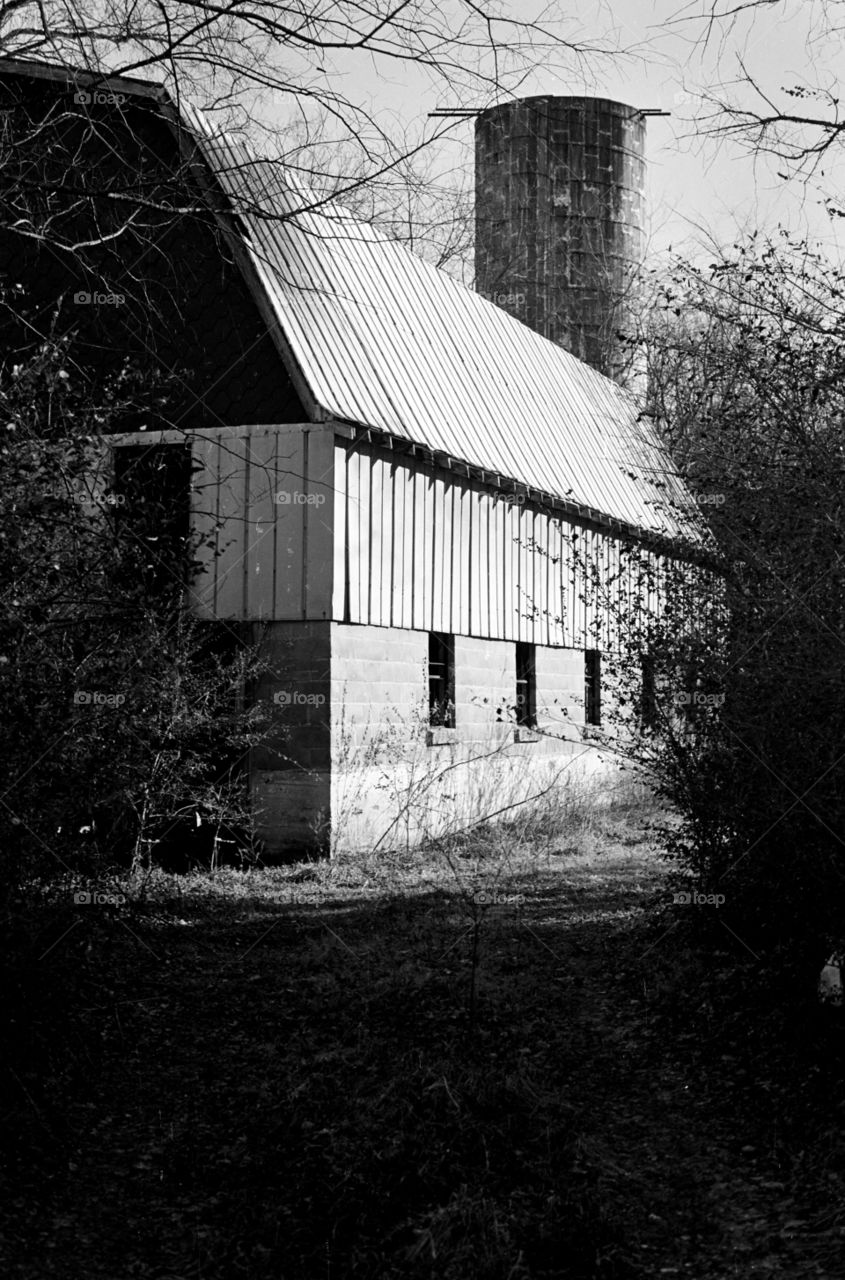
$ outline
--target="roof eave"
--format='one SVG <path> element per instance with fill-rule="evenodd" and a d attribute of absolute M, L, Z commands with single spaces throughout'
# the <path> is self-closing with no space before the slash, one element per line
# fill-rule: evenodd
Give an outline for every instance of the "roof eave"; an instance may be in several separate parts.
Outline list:
<path fill-rule="evenodd" d="M 517 496 L 539 508 L 543 508 L 585 526 L 603 530 L 682 559 L 718 568 L 718 556 L 706 542 L 636 525 L 607 513 L 555 494 L 539 490 L 483 466 L 457 458 L 413 441 L 367 425 L 334 418 L 331 423 L 338 433 L 359 443 L 368 443 L 417 458 L 429 465 L 439 467 L 502 491 L 505 496 Z"/>
<path fill-rule="evenodd" d="M 104 71 L 100 72 L 80 68 L 66 67 L 37 60 L 2 58 L 0 62 L 0 75 L 17 75 L 71 85 L 100 86 L 106 87 L 111 92 L 118 92 L 127 96 L 140 97 L 163 104 L 172 100 L 164 86 L 157 82 L 138 79 Z"/>

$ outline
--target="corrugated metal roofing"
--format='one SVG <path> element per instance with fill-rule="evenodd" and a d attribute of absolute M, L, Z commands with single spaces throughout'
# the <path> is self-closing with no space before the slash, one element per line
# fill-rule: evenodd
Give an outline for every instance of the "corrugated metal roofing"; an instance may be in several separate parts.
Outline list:
<path fill-rule="evenodd" d="M 649 424 L 639 420 L 633 399 L 616 384 L 397 243 L 386 239 L 335 204 L 302 211 L 314 198 L 277 165 L 256 159 L 242 143 L 213 132 L 201 112 L 182 111 L 210 166 L 239 215 L 245 245 L 281 330 L 317 405 L 328 416 L 384 431 L 650 532 L 701 542 L 703 528 L 696 508 Z"/>
<path fill-rule="evenodd" d="M 119 78 L 120 90 L 159 100 L 165 113 L 188 128 L 239 216 L 245 247 L 270 308 L 319 416 L 334 417 L 391 434 L 645 531 L 700 543 L 710 541 L 699 512 L 649 423 L 639 420 L 633 400 L 616 384 L 392 240 L 386 239 L 335 204 L 302 210 L 314 202 L 291 175 L 253 155 L 243 143 L 214 130 L 206 117 L 181 101 L 178 110 L 160 86 L 139 79 Z M 87 77 L 46 63 L 4 61 L 7 71 L 82 81 Z"/>

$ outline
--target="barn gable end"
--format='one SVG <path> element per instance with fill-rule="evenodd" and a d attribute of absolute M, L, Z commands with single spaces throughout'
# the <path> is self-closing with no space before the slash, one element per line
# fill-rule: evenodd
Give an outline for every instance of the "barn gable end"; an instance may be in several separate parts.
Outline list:
<path fill-rule="evenodd" d="M 23 312 L 23 324 L 5 310 L 1 327 L 12 362 L 23 360 L 46 334 L 73 336 L 73 355 L 95 385 L 117 376 L 129 363 L 148 386 L 156 378 L 162 403 L 157 413 L 143 415 L 145 427 L 209 428 L 233 423 L 302 421 L 309 417 L 245 281 L 210 195 L 195 183 L 186 188 L 189 160 L 155 96 L 132 93 L 120 104 L 74 101 L 80 91 L 72 80 L 12 73 L 7 68 L 0 72 L 0 105 L 5 127 L 4 181 L 19 203 L 17 229 L 0 237 L 0 274 L 7 285 L 23 284 L 18 310 Z"/>

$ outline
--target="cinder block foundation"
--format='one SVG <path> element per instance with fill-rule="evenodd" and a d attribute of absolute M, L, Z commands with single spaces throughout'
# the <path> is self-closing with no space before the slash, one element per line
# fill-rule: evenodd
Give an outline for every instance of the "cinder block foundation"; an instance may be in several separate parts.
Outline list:
<path fill-rule="evenodd" d="M 516 734 L 513 713 L 516 675 L 514 643 L 459 636 L 455 638 L 455 727 L 432 746 L 428 723 L 427 632 L 326 622 L 268 624 L 263 651 L 268 670 L 256 693 L 271 704 L 273 718 L 266 742 L 252 753 L 251 784 L 260 831 L 271 854 L 306 850 L 333 852 L 411 847 L 486 819 L 512 816 L 519 806 L 553 789 L 583 786 L 613 766 L 583 739 L 583 651 L 536 647 L 538 733 Z"/>
<path fill-rule="evenodd" d="M 267 670 L 255 686 L 254 697 L 269 710 L 271 721 L 262 746 L 252 749 L 250 761 L 250 789 L 258 833 L 271 855 L 297 850 L 324 850 L 329 848 L 331 821 L 331 756 L 330 733 L 331 697 L 331 625 L 325 622 L 272 622 L 264 625 L 260 653 Z"/>

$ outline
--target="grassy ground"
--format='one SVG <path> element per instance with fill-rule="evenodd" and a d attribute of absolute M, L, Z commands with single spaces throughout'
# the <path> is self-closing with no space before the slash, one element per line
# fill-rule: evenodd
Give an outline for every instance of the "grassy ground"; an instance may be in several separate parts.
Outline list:
<path fill-rule="evenodd" d="M 520 1280 L 524 1277 L 832 1277 L 845 1275 L 845 1157 L 839 1025 L 813 1008 L 785 1027 L 782 994 L 728 929 L 698 930 L 695 906 L 675 907 L 648 831 L 637 815 L 610 810 L 561 832 L 487 832 L 426 854 L 177 879 L 158 874 L 143 885 L 112 885 L 125 903 L 74 905 L 70 883 L 17 913 L 6 991 L 14 1038 L 6 1079 L 8 1157 L 3 1230 L 5 1276 L 70 1280 L 340 1279 Z"/>

